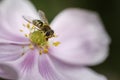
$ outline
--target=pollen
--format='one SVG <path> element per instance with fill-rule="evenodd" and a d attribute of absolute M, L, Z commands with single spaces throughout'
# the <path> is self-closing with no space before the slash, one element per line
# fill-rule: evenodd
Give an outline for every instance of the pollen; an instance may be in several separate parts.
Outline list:
<path fill-rule="evenodd" d="M 42 53 L 47 54 L 48 52 L 48 47 L 41 47 L 40 51 L 39 52 L 40 56 Z"/>
<path fill-rule="evenodd" d="M 28 34 L 24 34 L 25 37 L 29 37 L 29 35 Z"/>
<path fill-rule="evenodd" d="M 46 48 L 44 48 L 43 51 L 43 53 L 48 53 L 48 49 Z"/>
<path fill-rule="evenodd" d="M 35 32 L 31 33 L 29 37 L 31 42 L 39 46 L 43 46 L 47 45 L 47 41 L 45 35 L 42 31 L 33 31 Z"/>
<path fill-rule="evenodd" d="M 30 47 L 28 48 L 34 50 L 32 49 L 37 48 L 39 50 L 39 54 L 42 55 L 43 54 L 47 54 L 49 51 L 49 47 L 50 43 L 48 41 L 49 37 L 45 35 L 47 34 L 46 33 L 40 29 L 37 29 L 36 26 L 33 25 L 29 23 L 25 25 L 24 23 L 23 26 L 25 27 L 30 31 L 29 34 L 24 34 L 24 36 L 28 38 L 31 43 L 30 43 L 28 47 Z M 55 42 L 53 42 L 52 45 L 57 46 L 61 43 L 58 41 Z M 55 38 L 59 36 L 56 35 L 51 36 Z M 20 32 L 23 32 L 22 28 L 21 30 L 20 28 Z"/>
<path fill-rule="evenodd" d="M 34 47 L 31 43 L 29 46 L 30 49 L 34 49 Z"/>
<path fill-rule="evenodd" d="M 22 28 L 21 30 L 20 28 L 20 32 L 23 32 Z"/>
<path fill-rule="evenodd" d="M 26 25 L 29 30 L 30 28 L 30 24 L 29 23 Z"/>
<path fill-rule="evenodd" d="M 31 29 L 34 29 L 36 27 L 34 26 L 33 25 Z"/>
<path fill-rule="evenodd" d="M 53 42 L 54 47 L 55 46 L 59 46 L 60 42 L 58 40 L 57 42 Z"/>
<path fill-rule="evenodd" d="M 52 36 L 55 37 L 55 38 L 59 36 L 55 34 Z"/>
<path fill-rule="evenodd" d="M 39 53 L 41 56 L 43 52 L 42 51 L 41 49 L 39 52 Z"/>

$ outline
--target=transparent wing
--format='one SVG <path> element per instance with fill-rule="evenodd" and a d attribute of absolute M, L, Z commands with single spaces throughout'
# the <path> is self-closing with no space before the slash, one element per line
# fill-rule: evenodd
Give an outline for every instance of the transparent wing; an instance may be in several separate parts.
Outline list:
<path fill-rule="evenodd" d="M 23 17 L 27 22 L 32 23 L 32 22 L 34 19 L 32 17 L 28 16 L 23 16 Z"/>
<path fill-rule="evenodd" d="M 33 20 L 36 20 L 29 16 L 23 16 L 24 19 L 28 22 L 34 25 L 35 26 L 36 26 L 35 28 L 39 30 L 42 30 L 39 28 L 35 25 L 33 24 Z"/>
<path fill-rule="evenodd" d="M 38 13 L 41 21 L 46 24 L 49 24 L 44 12 L 42 10 L 38 10 Z"/>

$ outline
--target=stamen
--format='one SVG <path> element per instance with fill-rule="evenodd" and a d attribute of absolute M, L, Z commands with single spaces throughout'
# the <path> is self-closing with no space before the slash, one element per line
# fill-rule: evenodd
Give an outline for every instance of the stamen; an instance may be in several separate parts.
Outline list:
<path fill-rule="evenodd" d="M 34 49 L 34 47 L 31 43 L 29 46 L 30 49 Z"/>
<path fill-rule="evenodd" d="M 57 46 L 61 43 L 57 41 L 57 42 L 52 43 L 54 44 L 52 45 Z"/>
<path fill-rule="evenodd" d="M 27 34 L 23 34 L 26 36 L 24 37 L 29 37 L 29 35 Z"/>
<path fill-rule="evenodd" d="M 23 32 L 22 28 L 21 30 L 20 28 L 20 32 Z"/>
<path fill-rule="evenodd" d="M 46 48 L 44 48 L 43 51 L 43 53 L 48 53 L 48 49 Z"/>
<path fill-rule="evenodd" d="M 35 25 L 34 27 L 33 25 L 31 29 L 35 29 Z"/>
<path fill-rule="evenodd" d="M 26 25 L 29 30 L 30 28 L 30 24 L 29 23 Z"/>
<path fill-rule="evenodd" d="M 39 52 L 39 53 L 41 56 L 43 52 L 42 51 L 41 49 Z"/>
<path fill-rule="evenodd" d="M 30 31 L 29 34 L 24 34 L 25 37 L 29 38 L 29 42 L 30 40 L 31 44 L 29 44 L 29 49 L 33 49 L 32 50 L 36 47 L 40 50 L 39 53 L 41 55 L 43 54 L 41 53 L 47 54 L 48 52 L 49 44 L 51 43 L 48 43 L 48 39 L 54 37 L 54 38 L 59 36 L 56 35 L 46 36 L 46 34 L 43 30 L 42 32 L 42 29 L 39 29 L 35 26 L 29 23 L 25 25 L 24 23 L 23 26 L 25 27 Z M 61 43 L 58 41 L 54 42 L 51 44 L 55 46 L 55 47 L 59 45 Z M 23 32 L 22 28 L 21 30 L 20 28 L 20 32 Z M 24 55 L 24 51 L 23 54 L 21 55 Z"/>
<path fill-rule="evenodd" d="M 55 38 L 59 36 L 55 34 L 52 36 L 55 37 Z"/>
<path fill-rule="evenodd" d="M 48 42 L 46 41 L 45 34 L 41 31 L 35 31 L 31 33 L 29 38 L 31 39 L 29 40 L 37 45 L 42 47 L 43 46 L 47 45 Z"/>
<path fill-rule="evenodd" d="M 47 54 L 48 52 L 48 48 L 46 47 L 41 47 L 39 52 L 41 56 L 42 53 Z"/>

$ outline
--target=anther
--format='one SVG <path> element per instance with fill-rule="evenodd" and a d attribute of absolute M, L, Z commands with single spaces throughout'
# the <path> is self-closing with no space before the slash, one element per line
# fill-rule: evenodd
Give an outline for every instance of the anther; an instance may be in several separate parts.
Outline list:
<path fill-rule="evenodd" d="M 21 30 L 20 28 L 20 32 L 23 32 L 22 28 Z"/>
<path fill-rule="evenodd" d="M 31 43 L 29 46 L 30 49 L 34 49 L 34 47 Z"/>
<path fill-rule="evenodd" d="M 41 49 L 39 52 L 39 53 L 41 56 L 43 52 L 42 51 Z"/>
<path fill-rule="evenodd" d="M 28 34 L 23 34 L 26 36 L 24 37 L 29 37 Z"/>
<path fill-rule="evenodd" d="M 29 30 L 30 28 L 30 24 L 28 22 L 27 27 Z"/>
<path fill-rule="evenodd" d="M 52 45 L 57 46 L 61 43 L 57 41 L 57 42 L 52 43 L 54 44 Z"/>
<path fill-rule="evenodd" d="M 48 49 L 44 48 L 43 51 L 43 53 L 46 53 L 44 54 L 48 53 Z"/>

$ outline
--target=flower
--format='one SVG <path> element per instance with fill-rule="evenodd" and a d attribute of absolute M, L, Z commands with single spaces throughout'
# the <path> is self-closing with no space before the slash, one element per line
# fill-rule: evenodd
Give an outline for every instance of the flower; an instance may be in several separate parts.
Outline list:
<path fill-rule="evenodd" d="M 31 31 L 22 25 L 28 23 L 21 17 L 25 15 L 37 18 L 39 17 L 36 10 L 35 9 L 31 3 L 27 0 L 5 0 L 1 3 L 0 8 L 0 77 L 7 79 L 16 80 L 107 80 L 106 77 L 95 72 L 86 66 L 90 66 L 98 64 L 104 61 L 108 55 L 108 48 L 110 41 L 110 39 L 103 27 L 103 26 L 96 12 L 73 8 L 66 9 L 64 10 L 57 16 L 55 18 L 50 25 L 53 30 L 58 37 L 54 38 L 50 38 L 47 42 L 50 43 L 47 45 L 49 45 L 47 49 L 48 50 L 46 54 L 43 53 L 43 51 L 41 55 L 37 46 L 31 45 L 30 37 L 27 36 L 30 32 Z M 56 42 L 54 41 L 59 41 L 61 45 L 55 46 L 49 44 Z M 32 36 L 36 38 L 34 35 Z"/>

